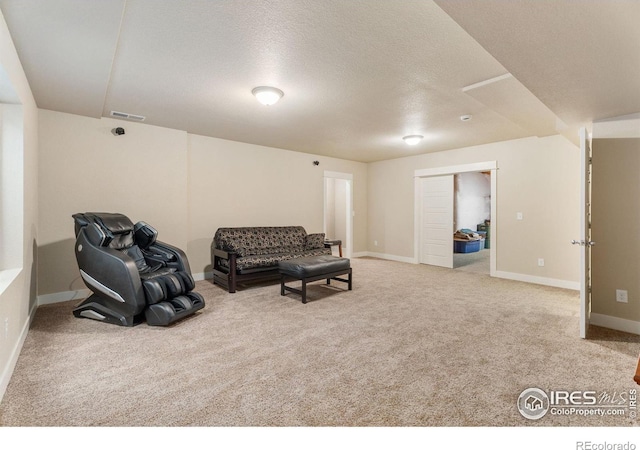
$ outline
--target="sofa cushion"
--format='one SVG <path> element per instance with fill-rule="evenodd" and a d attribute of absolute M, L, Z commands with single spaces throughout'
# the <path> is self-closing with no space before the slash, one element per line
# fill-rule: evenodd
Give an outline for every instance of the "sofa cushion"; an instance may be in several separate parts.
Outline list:
<path fill-rule="evenodd" d="M 279 261 L 288 259 L 324 255 L 331 255 L 331 249 L 327 248 L 320 248 L 322 249 L 300 250 L 295 252 L 264 255 L 252 255 L 238 258 L 236 261 L 236 266 L 238 271 L 260 268 L 272 268 L 277 269 L 278 263 Z M 220 265 L 228 270 L 228 261 L 224 259 L 220 260 Z"/>
<path fill-rule="evenodd" d="M 281 253 L 293 250 L 300 250 L 304 248 L 307 234 L 303 226 L 288 226 L 286 227 L 249 227 L 219 228 L 216 232 L 214 238 L 214 243 L 215 247 L 222 250 L 236 252 L 240 257 L 255 255 L 267 255 L 276 252 Z"/>

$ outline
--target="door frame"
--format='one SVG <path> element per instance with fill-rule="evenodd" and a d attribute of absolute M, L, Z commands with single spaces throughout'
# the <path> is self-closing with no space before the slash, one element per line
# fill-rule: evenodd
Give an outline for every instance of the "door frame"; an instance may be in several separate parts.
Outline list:
<path fill-rule="evenodd" d="M 581 174 L 580 203 L 580 240 L 571 242 L 580 245 L 580 337 L 586 340 L 590 324 L 591 306 L 591 247 L 593 243 L 591 240 L 591 227 L 590 223 L 591 211 L 591 194 L 590 190 L 591 180 L 591 146 L 592 148 L 591 137 L 585 127 L 579 129 L 580 149 L 580 166 Z"/>
<path fill-rule="evenodd" d="M 438 167 L 425 169 L 418 169 L 414 171 L 414 263 L 419 264 L 420 237 L 422 194 L 420 187 L 422 178 L 445 175 L 455 175 L 460 173 L 475 172 L 482 172 L 491 171 L 491 234 L 490 257 L 490 276 L 495 276 L 497 269 L 497 219 L 497 176 L 498 168 L 497 161 L 485 161 L 481 162 L 459 165 Z M 452 246 L 453 244 L 453 234 L 452 236 Z"/>
<path fill-rule="evenodd" d="M 347 190 L 346 201 L 347 205 L 346 220 L 347 243 L 342 247 L 344 257 L 351 258 L 353 250 L 353 218 L 354 214 L 353 209 L 353 174 L 324 170 L 323 187 L 324 185 L 323 194 L 323 230 L 326 234 L 327 226 L 326 220 L 327 190 L 327 179 L 339 179 L 346 180 Z"/>

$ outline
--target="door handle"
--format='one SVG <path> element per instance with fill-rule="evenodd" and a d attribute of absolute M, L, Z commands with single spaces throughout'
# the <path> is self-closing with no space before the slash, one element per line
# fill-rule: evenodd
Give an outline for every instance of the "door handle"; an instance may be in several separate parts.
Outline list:
<path fill-rule="evenodd" d="M 593 241 L 589 241 L 587 242 L 583 240 L 573 240 L 572 239 L 571 244 L 575 245 L 586 246 L 590 246 L 588 247 L 595 245 L 595 242 Z"/>

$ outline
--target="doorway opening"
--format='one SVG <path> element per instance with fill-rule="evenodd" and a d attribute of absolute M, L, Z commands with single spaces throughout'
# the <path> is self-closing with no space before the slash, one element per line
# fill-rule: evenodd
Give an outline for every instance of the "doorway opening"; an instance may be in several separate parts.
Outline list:
<path fill-rule="evenodd" d="M 491 171 L 458 173 L 454 175 L 454 227 L 455 231 L 454 240 L 453 268 L 466 272 L 488 274 L 490 273 L 491 218 Z"/>
<path fill-rule="evenodd" d="M 350 258 L 352 254 L 353 230 L 353 174 L 325 171 L 324 176 L 324 227 L 325 239 L 340 243 L 331 247 L 333 253 L 337 255 L 341 248 L 343 257 Z"/>
<path fill-rule="evenodd" d="M 497 239 L 496 214 L 497 164 L 496 160 L 478 163 L 416 170 L 414 174 L 414 262 L 445 267 L 454 268 L 454 236 L 456 231 L 464 226 L 462 221 L 454 222 L 454 206 L 455 200 L 454 177 L 461 174 L 478 173 L 483 177 L 487 178 L 490 186 L 489 195 L 482 195 L 481 202 L 489 202 L 489 219 L 473 220 L 467 224 L 472 232 L 489 224 L 489 248 L 482 251 L 488 251 L 488 272 L 486 270 L 486 259 L 478 264 L 477 268 L 481 267 L 482 272 L 494 277 L 496 272 Z M 480 253 L 482 259 L 486 258 L 487 253 Z M 458 263 L 459 267 L 465 267 Z"/>

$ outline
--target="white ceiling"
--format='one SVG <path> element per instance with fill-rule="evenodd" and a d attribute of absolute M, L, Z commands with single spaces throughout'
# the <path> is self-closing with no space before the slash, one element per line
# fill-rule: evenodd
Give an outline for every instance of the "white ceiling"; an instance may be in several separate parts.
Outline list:
<path fill-rule="evenodd" d="M 640 3 L 636 0 L 481 0 L 217 0 L 0 0 L 0 4 L 39 108 L 95 117 L 108 116 L 112 110 L 145 116 L 147 123 L 225 139 L 367 162 L 530 136 L 543 136 L 561 132 L 573 139 L 577 127 L 598 120 L 640 112 Z M 286 93 L 277 105 L 264 107 L 251 96 L 252 87 L 274 85 Z M 426 139 L 411 148 L 400 139 L 406 134 L 423 134 Z M 461 122 L 460 115 L 473 114 L 472 121 Z"/>

